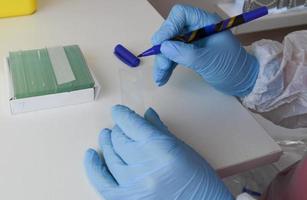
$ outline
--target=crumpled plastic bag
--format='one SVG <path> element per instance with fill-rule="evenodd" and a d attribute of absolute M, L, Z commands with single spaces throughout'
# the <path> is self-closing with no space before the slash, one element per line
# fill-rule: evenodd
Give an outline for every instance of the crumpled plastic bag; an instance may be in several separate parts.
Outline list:
<path fill-rule="evenodd" d="M 292 128 L 307 127 L 307 31 L 297 31 L 286 36 L 282 44 L 276 41 L 268 40 L 261 40 L 252 44 L 251 53 L 255 55 L 259 62 L 260 66 L 258 78 L 252 92 L 247 96 L 241 99 L 243 104 L 254 112 L 261 114 L 262 116 L 276 124 L 288 128 Z"/>

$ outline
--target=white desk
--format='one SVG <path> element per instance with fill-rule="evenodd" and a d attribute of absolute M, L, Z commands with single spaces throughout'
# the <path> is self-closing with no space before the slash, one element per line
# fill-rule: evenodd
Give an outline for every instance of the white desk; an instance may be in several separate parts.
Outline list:
<path fill-rule="evenodd" d="M 21 199 L 28 200 L 69 200 L 100 199 L 89 185 L 86 179 L 83 167 L 83 157 L 85 150 L 89 147 L 97 147 L 97 136 L 101 128 L 112 126 L 110 111 L 111 106 L 120 102 L 120 94 L 118 72 L 118 68 L 124 66 L 112 55 L 113 47 L 118 43 L 122 43 L 139 53 L 150 45 L 150 37 L 163 20 L 145 0 L 90 0 L 40 0 L 38 12 L 32 16 L 0 20 L 0 58 L 4 58 L 10 50 L 37 48 L 48 46 L 75 44 L 79 44 L 103 88 L 103 94 L 99 100 L 92 103 L 13 116 L 9 112 L 3 80 L 3 67 L 0 68 L 0 188 L 0 199 L 11 200 Z M 149 73 L 152 65 L 152 58 L 144 60 L 142 69 L 145 76 L 145 104 L 150 105 L 158 110 L 162 118 L 179 137 L 189 143 L 208 159 L 211 164 L 223 175 L 229 174 L 261 164 L 266 163 L 278 158 L 280 149 L 240 104 L 234 98 L 225 96 L 213 90 L 194 74 L 184 69 L 178 69 L 175 75 L 167 86 L 160 89 L 154 87 Z"/>

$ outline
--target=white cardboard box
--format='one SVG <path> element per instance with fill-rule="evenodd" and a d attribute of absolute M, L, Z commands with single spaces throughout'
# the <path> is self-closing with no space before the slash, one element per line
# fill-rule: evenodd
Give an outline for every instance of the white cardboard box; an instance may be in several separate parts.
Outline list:
<path fill-rule="evenodd" d="M 5 71 L 6 77 L 5 82 L 7 83 L 9 104 L 10 106 L 10 110 L 12 114 L 16 114 L 34 111 L 59 107 L 70 105 L 72 105 L 89 102 L 93 101 L 99 97 L 100 91 L 100 86 L 92 71 L 90 70 L 92 76 L 94 80 L 95 84 L 93 88 L 79 90 L 54 94 L 24 98 L 20 99 L 14 99 L 14 93 L 12 80 L 7 57 L 4 62 L 5 64 Z"/>

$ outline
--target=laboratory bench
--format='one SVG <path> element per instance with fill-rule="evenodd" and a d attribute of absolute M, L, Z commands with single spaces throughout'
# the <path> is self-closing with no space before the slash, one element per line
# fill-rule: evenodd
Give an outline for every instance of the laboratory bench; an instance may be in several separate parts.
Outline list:
<path fill-rule="evenodd" d="M 82 50 L 89 66 L 103 89 L 100 96 L 95 102 L 15 115 L 10 114 L 8 101 L 7 84 L 5 80 L 4 64 L 0 66 L 0 199 L 13 200 L 17 199 L 46 200 L 68 200 L 101 199 L 89 184 L 86 177 L 83 164 L 83 156 L 88 147 L 98 148 L 98 134 L 102 128 L 113 126 L 110 110 L 113 105 L 122 103 L 122 87 L 120 74 L 123 70 L 130 74 L 142 77 L 139 92 L 143 99 L 138 111 L 143 111 L 150 106 L 156 109 L 162 119 L 176 136 L 192 146 L 197 151 L 208 160 L 222 178 L 259 166 L 276 161 L 281 156 L 281 149 L 241 104 L 235 98 L 222 94 L 211 87 L 197 75 L 189 70 L 179 66 L 175 71 L 168 84 L 159 88 L 154 85 L 152 78 L 153 57 L 142 59 L 140 67 L 135 69 L 128 68 L 113 55 L 113 48 L 119 43 L 123 44 L 133 52 L 138 53 L 151 46 L 150 41 L 151 36 L 164 20 L 147 1 L 139 0 L 130 1 L 116 0 L 94 0 L 90 1 L 78 0 L 71 1 L 53 0 L 38 0 L 38 12 L 29 16 L 0 19 L 0 57 L 4 59 L 10 51 L 40 48 L 52 46 L 78 44 Z"/>

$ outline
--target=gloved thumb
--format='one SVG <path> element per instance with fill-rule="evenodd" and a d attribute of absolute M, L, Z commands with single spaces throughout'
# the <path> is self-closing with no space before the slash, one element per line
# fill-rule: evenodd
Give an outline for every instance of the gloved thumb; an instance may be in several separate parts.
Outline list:
<path fill-rule="evenodd" d="M 175 62 L 179 64 L 181 64 L 187 67 L 192 67 L 194 62 L 195 62 L 195 59 L 197 59 L 199 52 L 199 47 L 198 47 L 193 44 L 189 44 L 177 41 L 166 41 L 162 43 L 161 48 L 161 53 L 166 57 Z"/>

